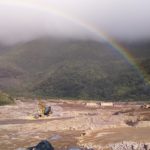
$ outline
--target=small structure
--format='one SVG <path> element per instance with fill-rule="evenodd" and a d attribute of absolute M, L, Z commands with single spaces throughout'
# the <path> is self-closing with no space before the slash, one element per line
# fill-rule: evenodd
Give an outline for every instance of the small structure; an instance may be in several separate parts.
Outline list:
<path fill-rule="evenodd" d="M 150 104 L 147 104 L 146 107 L 147 109 L 150 108 Z"/>
<path fill-rule="evenodd" d="M 141 106 L 141 108 L 146 109 L 150 108 L 150 104 L 145 104 Z"/>
<path fill-rule="evenodd" d="M 96 103 L 92 102 L 88 102 L 90 103 L 86 103 L 86 106 L 91 107 L 93 107 L 98 108 L 100 105 Z"/>
<path fill-rule="evenodd" d="M 114 103 L 112 102 L 102 102 L 99 104 L 103 107 L 113 107 L 114 105 Z"/>

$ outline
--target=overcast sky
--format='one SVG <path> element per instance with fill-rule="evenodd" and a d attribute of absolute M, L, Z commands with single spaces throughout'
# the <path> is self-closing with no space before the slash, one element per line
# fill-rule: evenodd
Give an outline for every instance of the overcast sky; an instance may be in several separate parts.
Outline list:
<path fill-rule="evenodd" d="M 105 32 L 110 36 L 114 38 L 121 39 L 126 39 L 133 40 L 137 39 L 150 38 L 150 0 L 0 0 L 0 41 L 3 42 L 10 43 L 29 40 L 43 36 L 48 35 L 62 37 L 90 38 L 97 38 L 97 36 L 94 32 L 90 31 L 88 27 L 85 26 L 85 24 L 90 24 L 94 28 L 96 28 Z"/>

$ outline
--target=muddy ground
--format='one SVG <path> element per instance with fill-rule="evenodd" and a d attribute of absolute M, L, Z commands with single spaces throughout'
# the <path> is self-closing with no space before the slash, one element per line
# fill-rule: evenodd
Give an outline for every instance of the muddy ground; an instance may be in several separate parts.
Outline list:
<path fill-rule="evenodd" d="M 23 101 L 17 100 L 15 105 L 7 106 L 0 106 L 0 150 L 16 150 L 17 148 L 24 147 L 34 146 L 39 142 L 44 139 L 50 141 L 56 150 L 66 150 L 70 148 L 84 147 L 96 149 L 111 149 L 110 145 L 121 142 L 125 141 L 141 143 L 150 143 L 150 109 L 140 108 L 140 105 L 130 104 L 120 104 L 110 107 L 102 107 L 99 105 L 86 105 L 86 102 L 82 101 L 75 101 L 53 100 L 46 101 L 46 105 L 52 107 L 53 112 L 50 116 L 37 119 L 33 119 L 33 114 L 37 113 L 37 101 Z M 97 103 L 96 101 L 91 103 Z"/>

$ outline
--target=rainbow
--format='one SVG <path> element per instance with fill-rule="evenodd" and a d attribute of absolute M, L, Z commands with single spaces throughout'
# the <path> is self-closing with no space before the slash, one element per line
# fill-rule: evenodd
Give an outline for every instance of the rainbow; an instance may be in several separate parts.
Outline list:
<path fill-rule="evenodd" d="M 126 59 L 128 63 L 134 67 L 142 78 L 146 81 L 145 82 L 149 84 L 150 82 L 147 74 L 141 66 L 136 62 L 134 58 L 129 52 L 129 50 L 117 42 L 114 38 L 110 37 L 107 33 L 101 30 L 97 27 L 91 23 L 84 20 L 80 18 L 69 14 L 56 8 L 49 3 L 45 1 L 37 0 L 0 0 L 0 5 L 14 5 L 18 7 L 25 7 L 38 10 L 43 12 L 43 11 L 48 13 L 53 14 L 57 16 L 62 17 L 67 20 L 74 23 L 74 24 L 78 25 L 82 27 L 88 31 L 92 33 L 98 37 L 101 39 L 99 40 L 103 40 L 106 42 L 118 52 Z"/>

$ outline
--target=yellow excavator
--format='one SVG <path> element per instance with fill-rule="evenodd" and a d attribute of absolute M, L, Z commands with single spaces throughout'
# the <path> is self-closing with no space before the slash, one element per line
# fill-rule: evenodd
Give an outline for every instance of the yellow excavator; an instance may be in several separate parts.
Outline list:
<path fill-rule="evenodd" d="M 43 101 L 39 100 L 38 103 L 38 114 L 37 112 L 34 116 L 35 119 L 41 118 L 40 117 L 48 116 L 53 113 L 52 112 L 51 106 L 46 106 L 46 103 Z"/>

